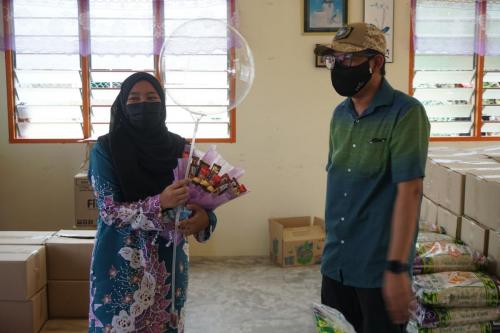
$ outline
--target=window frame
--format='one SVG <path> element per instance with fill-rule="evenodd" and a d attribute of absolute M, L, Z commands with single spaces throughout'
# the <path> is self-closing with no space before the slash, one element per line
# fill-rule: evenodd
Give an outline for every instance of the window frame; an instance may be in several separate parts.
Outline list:
<path fill-rule="evenodd" d="M 476 72 L 474 92 L 475 93 L 474 100 L 474 116 L 471 120 L 475 126 L 471 136 L 430 137 L 430 142 L 470 142 L 493 141 L 500 141 L 500 136 L 481 136 L 481 132 L 483 123 L 482 117 L 483 111 L 483 89 L 484 63 L 485 55 L 480 55 L 475 50 L 474 57 Z M 416 10 L 417 0 L 411 0 L 410 27 L 410 41 L 409 64 L 409 85 L 408 89 L 409 95 L 413 96 L 414 92 L 413 83 L 415 75 L 415 54 L 414 33 L 416 17 Z M 476 27 L 475 35 L 479 38 L 475 40 L 475 45 L 484 45 L 486 38 L 487 0 L 475 0 L 476 10 L 475 18 L 476 20 Z"/>
<path fill-rule="evenodd" d="M 95 139 L 91 139 L 90 98 L 90 54 L 84 54 L 84 50 L 90 50 L 90 36 L 88 32 L 90 28 L 90 18 L 89 14 L 90 4 L 89 0 L 78 0 L 79 24 L 80 57 L 82 80 L 82 114 L 83 120 L 82 125 L 83 139 L 47 139 L 21 138 L 17 137 L 15 114 L 14 63 L 15 47 L 13 29 L 14 25 L 12 12 L 14 0 L 2 0 L 4 37 L 6 45 L 11 47 L 5 47 L 6 85 L 6 94 L 9 143 L 72 143 L 95 142 Z M 161 82 L 159 70 L 159 51 L 162 45 L 165 28 L 164 22 L 164 0 L 150 0 L 153 12 L 153 39 L 155 76 Z M 229 138 L 195 138 L 198 143 L 236 143 L 236 107 L 229 111 Z M 228 12 L 227 16 L 229 21 L 235 16 L 235 0 L 226 0 Z M 229 83 L 229 99 L 234 101 L 235 95 L 236 83 L 233 77 Z M 235 58 L 235 49 L 230 49 L 229 54 L 229 61 L 233 62 Z M 186 138 L 189 142 L 192 138 Z"/>

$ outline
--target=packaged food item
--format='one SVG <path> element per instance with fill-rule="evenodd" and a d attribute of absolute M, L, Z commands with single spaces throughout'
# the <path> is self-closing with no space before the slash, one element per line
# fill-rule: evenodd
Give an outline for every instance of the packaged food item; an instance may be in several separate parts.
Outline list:
<path fill-rule="evenodd" d="M 423 304 L 432 306 L 451 307 L 497 307 L 499 303 L 499 297 L 498 280 L 480 272 L 467 272 L 454 271 L 420 275 L 415 275 L 412 287 L 418 301 Z"/>
<path fill-rule="evenodd" d="M 436 224 L 434 224 L 424 220 L 420 220 L 419 223 L 419 231 L 437 233 L 443 233 L 443 228 Z"/>
<path fill-rule="evenodd" d="M 500 307 L 460 308 L 431 307 L 419 303 L 416 310 L 412 315 L 412 320 L 417 324 L 419 328 L 436 328 L 472 324 L 500 320 Z"/>
<path fill-rule="evenodd" d="M 437 241 L 433 242 L 424 242 L 416 244 L 416 255 L 413 264 L 413 270 L 414 274 L 423 274 L 450 271 L 475 271 L 483 269 L 486 265 L 486 258 L 485 256 L 466 245 L 456 243 L 452 243 L 448 241 Z"/>
<path fill-rule="evenodd" d="M 314 303 L 313 306 L 313 312 L 317 333 L 356 333 L 353 327 L 338 310 L 332 308 L 325 305 Z"/>
<path fill-rule="evenodd" d="M 199 169 L 200 165 L 200 160 L 202 156 L 202 154 L 200 151 L 196 150 L 195 150 L 192 157 L 192 161 L 190 165 L 188 176 L 189 179 L 192 179 L 198 176 Z M 187 159 L 188 158 L 184 159 L 187 160 Z"/>
<path fill-rule="evenodd" d="M 454 242 L 455 240 L 454 238 L 448 235 L 440 233 L 426 232 L 419 232 L 418 236 L 417 237 L 417 243 L 423 243 L 441 241 Z"/>
<path fill-rule="evenodd" d="M 210 165 L 206 162 L 203 160 L 202 159 L 199 163 L 199 167 L 197 176 L 193 177 L 192 180 L 194 183 L 202 185 L 204 184 L 203 182 L 205 181 L 206 183 L 206 179 L 210 171 Z"/>
<path fill-rule="evenodd" d="M 419 327 L 417 323 L 413 321 L 410 321 L 407 327 L 407 332 L 410 333 L 500 333 L 500 327 L 499 323 L 495 322 L 488 322 L 468 324 L 447 327 L 435 328 L 429 328 Z"/>

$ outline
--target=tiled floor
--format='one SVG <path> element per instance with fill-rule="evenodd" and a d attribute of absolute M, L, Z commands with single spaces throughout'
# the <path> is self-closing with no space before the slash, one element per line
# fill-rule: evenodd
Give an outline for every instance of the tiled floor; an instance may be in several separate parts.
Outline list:
<path fill-rule="evenodd" d="M 285 269 L 272 265 L 267 257 L 244 257 L 240 258 L 195 258 L 191 259 L 188 301 L 186 308 L 186 333 L 315 333 L 310 303 L 319 301 L 321 278 L 318 266 L 313 266 Z M 48 322 L 41 333 L 86 333 L 86 320 L 78 321 Z"/>

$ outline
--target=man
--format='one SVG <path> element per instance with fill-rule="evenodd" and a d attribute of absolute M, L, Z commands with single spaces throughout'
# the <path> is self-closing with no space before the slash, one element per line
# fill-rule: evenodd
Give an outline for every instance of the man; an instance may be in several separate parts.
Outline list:
<path fill-rule="evenodd" d="M 424 108 L 417 100 L 391 87 L 385 78 L 385 60 L 386 42 L 383 33 L 373 25 L 362 23 L 354 23 L 342 28 L 337 32 L 331 45 L 317 47 L 315 53 L 323 57 L 331 73 L 332 84 L 337 93 L 348 98 L 335 108 L 330 127 L 330 145 L 327 167 L 328 174 L 325 217 L 327 234 L 322 263 L 322 303 L 340 310 L 353 325 L 358 333 L 380 333 L 405 332 L 405 326 L 409 316 L 408 311 L 412 296 L 410 275 L 415 245 L 430 127 Z"/>

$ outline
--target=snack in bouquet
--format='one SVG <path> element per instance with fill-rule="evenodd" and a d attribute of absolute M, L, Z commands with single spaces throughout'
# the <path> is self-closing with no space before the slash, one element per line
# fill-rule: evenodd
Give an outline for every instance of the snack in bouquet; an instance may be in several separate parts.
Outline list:
<path fill-rule="evenodd" d="M 189 179 L 192 179 L 198 175 L 200 163 L 200 160 L 202 156 L 202 152 L 195 150 L 192 157 L 192 162 L 189 169 L 189 173 L 188 175 Z M 186 157 L 185 157 L 186 159 L 188 158 Z"/>

